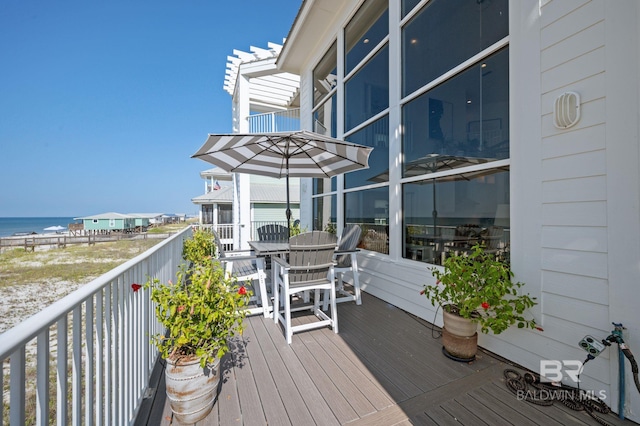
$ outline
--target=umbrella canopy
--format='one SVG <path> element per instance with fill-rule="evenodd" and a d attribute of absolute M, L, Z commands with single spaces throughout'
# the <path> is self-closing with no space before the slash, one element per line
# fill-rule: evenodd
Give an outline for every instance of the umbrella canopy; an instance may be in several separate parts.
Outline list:
<path fill-rule="evenodd" d="M 287 220 L 290 222 L 289 177 L 304 177 L 325 178 L 368 167 L 368 158 L 373 148 L 347 142 L 317 133 L 304 131 L 245 134 L 210 134 L 204 144 L 192 157 L 201 159 L 232 173 L 246 173 L 287 179 Z"/>

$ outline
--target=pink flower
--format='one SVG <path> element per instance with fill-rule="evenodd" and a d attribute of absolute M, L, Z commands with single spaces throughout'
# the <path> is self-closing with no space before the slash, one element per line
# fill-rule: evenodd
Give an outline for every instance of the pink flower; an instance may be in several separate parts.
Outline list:
<path fill-rule="evenodd" d="M 182 312 L 185 308 L 185 306 L 178 306 L 177 311 L 178 312 Z"/>
<path fill-rule="evenodd" d="M 481 307 L 486 310 L 489 309 L 490 305 L 486 302 L 482 302 Z"/>
<path fill-rule="evenodd" d="M 142 286 L 140 284 L 134 283 L 132 284 L 131 285 L 132 289 L 135 293 L 136 292 L 142 288 Z"/>

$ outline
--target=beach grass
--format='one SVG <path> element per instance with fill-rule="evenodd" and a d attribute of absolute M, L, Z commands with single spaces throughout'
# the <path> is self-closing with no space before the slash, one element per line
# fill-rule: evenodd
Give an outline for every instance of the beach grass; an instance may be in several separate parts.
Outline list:
<path fill-rule="evenodd" d="M 21 248 L 6 251 L 0 254 L 0 287 L 12 286 L 37 282 L 45 280 L 67 281 L 76 283 L 99 276 L 140 254 L 162 241 L 161 239 L 142 239 L 140 240 L 124 240 L 85 245 L 70 246 L 66 248 L 53 248 L 45 251 L 29 252 Z"/>
<path fill-rule="evenodd" d="M 10 287 L 41 282 L 58 281 L 77 283 L 85 283 L 100 276 L 149 249 L 163 240 L 161 234 L 167 236 L 189 226 L 190 222 L 186 223 L 170 224 L 152 228 L 148 233 L 156 236 L 155 238 L 135 239 L 124 239 L 116 241 L 100 242 L 90 245 L 85 244 L 69 245 L 64 248 L 54 247 L 44 250 L 26 251 L 22 248 L 16 248 L 3 251 L 0 255 L 0 289 Z"/>

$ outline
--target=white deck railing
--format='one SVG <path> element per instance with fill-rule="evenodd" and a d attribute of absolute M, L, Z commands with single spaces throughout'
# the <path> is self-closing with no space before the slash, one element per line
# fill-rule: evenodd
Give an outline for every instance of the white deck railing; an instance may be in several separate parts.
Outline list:
<path fill-rule="evenodd" d="M 158 356 L 157 350 L 150 342 L 150 336 L 163 330 L 157 321 L 148 290 L 132 291 L 132 283 L 144 284 L 150 276 L 166 282 L 175 278 L 181 259 L 183 240 L 193 233 L 189 227 L 140 255 L 94 280 L 11 329 L 0 335 L 0 360 L 3 366 L 0 376 L 3 392 L 3 403 L 0 409 L 0 426 L 9 418 L 10 425 L 38 424 L 79 425 L 128 425 L 134 422 L 148 385 L 150 375 Z"/>
<path fill-rule="evenodd" d="M 291 109 L 289 110 L 250 115 L 248 118 L 249 124 L 249 132 L 253 133 L 276 132 L 300 130 L 300 109 Z"/>

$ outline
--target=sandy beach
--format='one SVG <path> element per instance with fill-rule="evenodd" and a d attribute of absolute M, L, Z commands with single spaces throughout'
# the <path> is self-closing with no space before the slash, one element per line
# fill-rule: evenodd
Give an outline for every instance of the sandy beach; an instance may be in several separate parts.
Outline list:
<path fill-rule="evenodd" d="M 23 256 L 11 256 L 9 251 L 22 249 L 5 248 L 0 256 L 0 278 L 4 279 L 0 289 L 0 334 L 9 329 L 106 272 L 113 267 L 108 265 L 121 264 L 146 250 L 150 246 L 156 244 L 159 240 L 146 240 L 145 245 L 133 245 L 129 248 L 121 248 L 117 250 L 105 250 L 115 243 L 99 243 L 93 246 L 82 245 L 64 248 L 60 248 L 55 245 L 36 246 L 34 252 L 30 252 Z M 94 267 L 101 272 L 94 275 L 83 275 L 80 281 L 66 280 L 54 274 L 62 268 L 69 270 L 80 265 L 89 263 L 93 265 L 102 264 L 106 268 Z M 27 269 L 31 271 L 47 267 L 54 275 L 32 280 L 20 279 L 20 283 L 12 284 L 13 278 Z M 54 237 L 60 235 L 54 233 L 46 235 Z M 95 255 L 99 250 L 100 256 Z"/>

